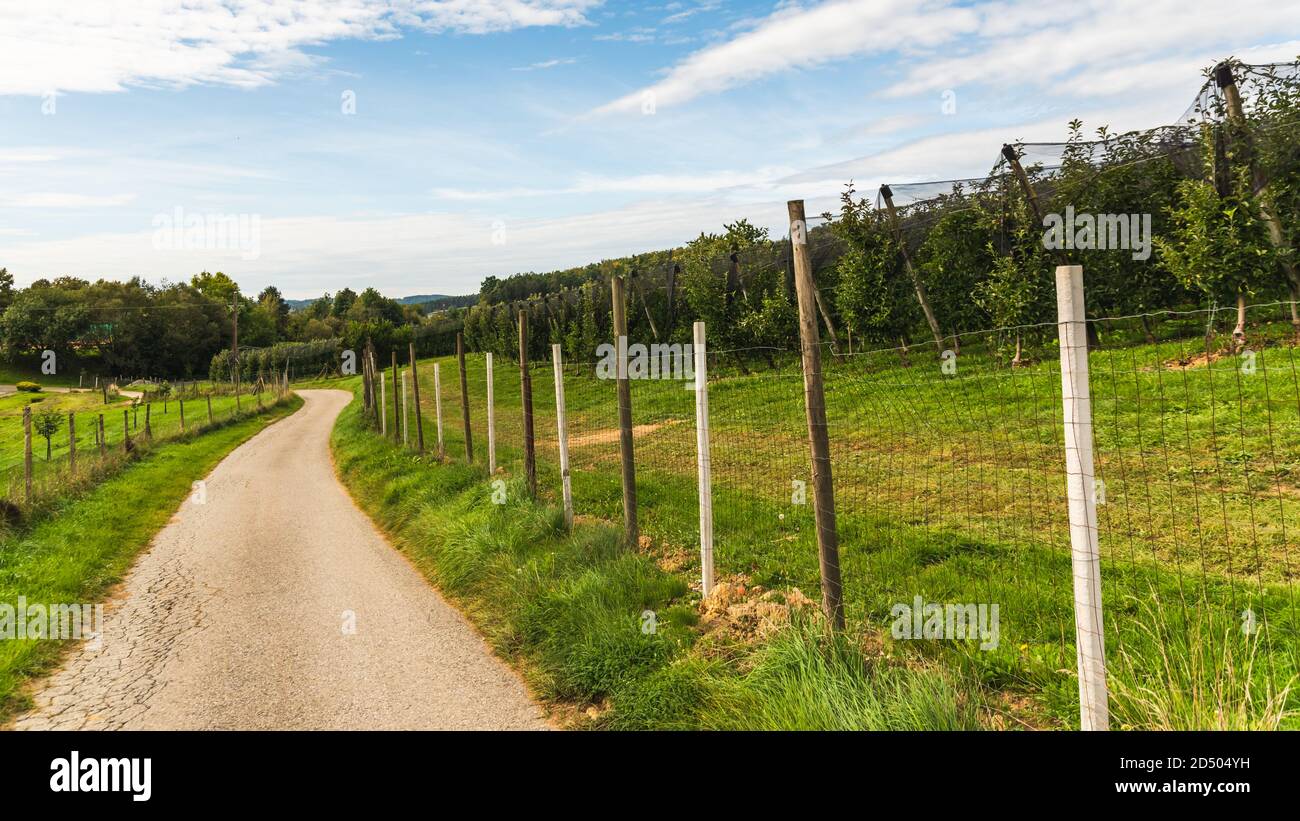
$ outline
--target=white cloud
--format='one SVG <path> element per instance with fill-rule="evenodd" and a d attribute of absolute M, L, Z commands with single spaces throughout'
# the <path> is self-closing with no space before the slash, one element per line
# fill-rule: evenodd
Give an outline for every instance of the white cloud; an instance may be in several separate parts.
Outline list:
<path fill-rule="evenodd" d="M 527 71 L 542 70 L 564 65 L 568 65 L 576 63 L 576 59 L 572 58 L 561 59 L 558 58 L 534 63 L 524 66 L 514 67 L 512 71 Z"/>
<path fill-rule="evenodd" d="M 731 40 L 699 50 L 669 70 L 663 80 L 597 108 L 595 114 L 640 111 L 646 92 L 653 93 L 657 106 L 669 106 L 793 69 L 808 68 L 878 50 L 891 50 L 903 44 L 915 48 L 935 45 L 975 30 L 979 17 L 973 10 L 943 2 L 904 0 L 835 0 L 811 8 L 785 7 Z"/>
<path fill-rule="evenodd" d="M 59 240 L 16 241 L 5 244 L 5 264 L 22 287 L 43 276 L 70 274 L 90 278 L 125 278 L 143 273 L 149 280 L 186 280 L 200 270 L 224 270 L 249 293 L 273 283 L 291 298 L 307 297 L 346 286 L 355 290 L 373 285 L 392 295 L 433 291 L 473 293 L 483 277 L 532 270 L 553 270 L 612 256 L 671 247 L 742 216 L 781 232 L 786 222 L 785 204 L 774 200 L 740 206 L 725 199 L 710 198 L 688 202 L 644 202 L 617 209 L 545 219 L 505 220 L 505 244 L 495 244 L 493 218 L 445 213 L 366 217 L 277 218 L 260 220 L 259 258 L 245 261 L 239 250 L 156 250 L 151 231 L 94 234 Z"/>
<path fill-rule="evenodd" d="M 784 167 L 773 167 L 750 172 L 723 171 L 688 174 L 650 174 L 616 177 L 597 175 L 582 175 L 571 185 L 550 188 L 536 187 L 520 187 L 497 190 L 470 190 L 451 188 L 438 188 L 431 193 L 439 199 L 459 201 L 488 201 L 524 197 L 621 193 L 673 194 L 680 193 L 719 193 L 728 189 L 746 186 L 757 186 L 777 180 L 792 173 L 792 169 Z"/>
<path fill-rule="evenodd" d="M 59 159 L 59 155 L 40 149 L 35 150 L 18 150 L 0 151 L 0 165 L 15 165 L 19 164 L 51 162 Z"/>
<path fill-rule="evenodd" d="M 670 106 L 793 70 L 808 69 L 849 58 L 887 56 L 904 71 L 901 79 L 882 85 L 890 96 L 906 96 L 984 83 L 1000 86 L 1062 87 L 1067 93 L 1113 94 L 1196 76 L 1206 63 L 1225 56 L 1218 49 L 1300 31 L 1294 5 L 1273 0 L 1237 0 L 1227 12 L 1218 0 L 1095 0 L 1071 4 L 1045 4 L 1038 0 L 1009 0 L 973 6 L 945 0 L 830 0 L 813 6 L 785 6 L 723 42 L 700 49 L 667 70 L 661 80 L 596 108 L 593 114 L 637 112 L 649 92 L 658 107 Z M 1267 51 L 1268 59 L 1294 59 L 1292 42 Z"/>
<path fill-rule="evenodd" d="M 999 7 L 982 9 L 978 45 L 955 56 L 939 56 L 911 69 L 906 79 L 890 89 L 890 95 L 901 96 L 973 84 L 1052 86 L 1059 82 L 1072 93 L 1077 83 L 1093 94 L 1113 93 L 1199 73 L 1206 63 L 1228 55 L 1206 51 L 1250 38 L 1255 39 L 1297 29 L 1296 8 L 1271 0 L 1235 0 L 1227 14 L 1223 3 L 1206 0 L 1145 0 L 1141 4 L 1120 0 L 1095 0 L 1087 4 L 1074 4 L 1063 17 L 1044 19 L 1021 2 L 1012 8 L 1013 15 L 1030 18 L 1007 32 L 1005 21 L 999 21 Z M 1113 86 L 1094 81 L 1098 73 L 1111 78 Z"/>
<path fill-rule="evenodd" d="M 0 208 L 87 208 L 114 207 L 128 204 L 136 198 L 135 194 L 129 193 L 106 195 L 93 195 L 80 193 L 58 192 L 31 192 L 18 194 L 0 195 Z"/>
<path fill-rule="evenodd" d="M 601 0 L 320 0 L 287 6 L 275 0 L 244 0 L 238 4 L 223 0 L 86 0 L 82 2 L 0 3 L 0 94 L 39 95 L 63 91 L 114 92 L 131 85 L 184 86 L 199 83 L 252 87 L 268 84 L 283 73 L 308 67 L 318 59 L 302 49 L 340 38 L 395 38 L 403 27 L 478 34 L 536 26 L 578 26 L 586 23 L 585 12 Z"/>

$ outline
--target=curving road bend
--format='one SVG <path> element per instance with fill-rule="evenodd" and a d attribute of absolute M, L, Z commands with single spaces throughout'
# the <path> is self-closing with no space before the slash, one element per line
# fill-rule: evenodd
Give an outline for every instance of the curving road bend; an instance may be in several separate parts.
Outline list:
<path fill-rule="evenodd" d="M 348 392 L 301 391 L 305 406 L 237 448 L 205 479 L 205 502 L 192 496 L 137 561 L 117 597 L 107 606 L 102 643 L 83 643 L 34 694 L 36 708 L 15 720 L 15 729 L 545 729 L 547 724 L 518 677 L 495 656 L 474 629 L 413 569 L 355 505 L 335 476 L 327 440 L 336 417 L 352 398 Z"/>

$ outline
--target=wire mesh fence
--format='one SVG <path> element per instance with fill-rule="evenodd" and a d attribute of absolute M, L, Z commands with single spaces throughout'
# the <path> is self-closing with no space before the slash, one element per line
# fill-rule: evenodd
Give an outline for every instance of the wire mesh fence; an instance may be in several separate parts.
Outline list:
<path fill-rule="evenodd" d="M 0 446 L 0 483 L 6 503 L 15 507 L 60 495 L 76 479 L 95 475 L 118 461 L 129 447 L 147 437 L 152 443 L 172 441 L 272 405 L 281 395 L 279 388 L 261 384 L 251 385 L 238 396 L 223 387 L 211 391 L 192 385 L 175 387 L 168 396 L 159 395 L 150 385 L 144 392 L 128 388 L 126 393 L 114 390 L 29 393 L 20 392 L 1 399 L 0 422 L 3 442 Z M 31 409 L 31 493 L 27 491 L 28 476 L 24 408 Z"/>
<path fill-rule="evenodd" d="M 1089 694 L 1088 659 L 1109 664 L 1110 707 L 1120 725 L 1147 726 L 1155 713 L 1169 726 L 1246 726 L 1296 712 L 1300 643 L 1294 589 L 1300 387 L 1293 358 L 1300 328 L 1289 224 L 1276 213 L 1291 214 L 1297 65 L 1248 66 L 1230 61 L 1216 67 L 1190 112 L 1175 125 L 1086 139 L 1077 121 L 1067 142 L 1007 144 L 989 177 L 883 186 L 873 208 L 849 186 L 840 212 L 791 222 L 791 239 L 774 241 L 743 221 L 671 253 L 632 258 L 632 270 L 522 302 L 484 302 L 466 316 L 465 338 L 503 358 L 517 356 L 514 317 L 523 309 L 538 332 L 528 347 L 542 486 L 558 493 L 558 438 L 548 345 L 563 349 L 572 487 L 578 514 L 617 521 L 625 504 L 620 468 L 631 458 L 642 535 L 667 569 L 704 576 L 700 524 L 710 520 L 719 583 L 805 595 L 829 587 L 814 503 L 808 396 L 824 396 L 840 563 L 849 619 L 867 633 L 922 640 L 907 647 L 952 658 L 995 687 L 1034 689 L 1054 706 L 1083 703 L 1082 726 L 1106 726 L 1106 695 Z M 698 511 L 701 461 L 687 317 L 707 323 L 710 513 Z M 632 425 L 620 431 L 611 297 L 626 283 Z M 523 434 L 517 367 L 497 369 L 497 438 L 517 444 Z M 1079 260 L 1092 272 L 1072 320 L 1061 320 L 1060 271 Z M 468 358 L 471 425 L 481 437 L 485 421 L 482 359 Z M 459 384 L 444 375 L 444 425 L 459 439 Z M 818 331 L 821 369 L 810 382 L 801 348 Z M 975 633 L 952 636 L 953 608 L 980 621 Z M 505 443 L 498 461 L 512 471 L 517 454 Z M 1220 216 L 1258 213 L 1240 223 Z"/>
<path fill-rule="evenodd" d="M 1101 346 L 1088 354 L 1096 480 L 1089 492 L 1096 511 L 1108 677 L 1117 721 L 1138 726 L 1161 693 L 1235 687 L 1241 698 L 1288 704 L 1300 663 L 1300 632 L 1295 591 L 1300 499 L 1300 373 L 1286 304 L 1248 305 L 1245 342 L 1231 335 L 1237 314 L 1212 309 L 1088 320 Z M 961 334 L 959 351 L 926 343 L 878 349 L 824 347 L 824 380 L 845 599 L 851 625 L 869 635 L 896 632 L 900 606 L 996 606 L 995 629 L 954 642 L 922 631 L 910 648 L 951 658 L 995 687 L 1036 690 L 1058 705 L 1076 703 L 1074 598 L 1058 327 L 1056 323 Z M 709 350 L 708 394 L 714 557 L 718 581 L 816 598 L 819 582 L 802 371 L 796 346 Z M 631 363 L 632 435 L 643 545 L 655 542 L 661 565 L 701 580 L 695 378 L 688 353 L 644 346 L 662 358 L 654 379 Z M 577 518 L 617 521 L 622 515 L 620 430 L 611 355 L 563 364 L 569 456 Z M 554 374 L 550 361 L 530 361 L 541 495 L 558 503 L 561 485 Z M 519 367 L 498 357 L 494 386 L 499 479 L 519 472 L 523 437 Z M 460 386 L 454 360 L 442 360 L 442 404 L 448 457 L 465 458 Z M 476 462 L 486 463 L 486 377 L 483 354 L 465 357 Z M 436 401 L 427 372 L 423 411 L 430 429 Z"/>

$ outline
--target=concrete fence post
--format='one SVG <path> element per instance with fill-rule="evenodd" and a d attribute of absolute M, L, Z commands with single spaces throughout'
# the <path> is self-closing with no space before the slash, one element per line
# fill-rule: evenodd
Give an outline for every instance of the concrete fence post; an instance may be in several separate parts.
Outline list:
<path fill-rule="evenodd" d="M 493 354 L 489 351 L 485 356 L 486 378 L 488 447 L 488 466 L 490 475 L 496 473 L 496 442 L 495 431 Z"/>
<path fill-rule="evenodd" d="M 440 363 L 434 362 L 434 371 L 435 411 L 438 454 L 439 459 L 445 458 L 443 421 L 442 409 L 440 379 Z"/>
<path fill-rule="evenodd" d="M 1081 726 L 1082 730 L 1107 730 L 1109 726 L 1100 570 L 1100 559 L 1094 484 L 1093 436 L 1085 307 L 1082 266 L 1063 265 L 1056 268 L 1056 282 L 1061 368 L 1067 491 L 1070 530 Z"/>
<path fill-rule="evenodd" d="M 710 594 L 714 581 L 713 530 L 713 517 L 711 487 L 711 463 L 709 437 L 709 422 L 707 376 L 706 329 L 704 321 L 696 321 L 693 327 L 693 346 L 696 410 L 697 456 L 700 541 L 701 557 L 702 593 L 706 597 Z"/>
<path fill-rule="evenodd" d="M 569 459 L 567 427 L 563 378 L 562 346 L 556 342 L 552 347 L 556 402 L 557 426 L 564 512 L 566 527 L 572 530 L 574 519 L 574 512 Z"/>

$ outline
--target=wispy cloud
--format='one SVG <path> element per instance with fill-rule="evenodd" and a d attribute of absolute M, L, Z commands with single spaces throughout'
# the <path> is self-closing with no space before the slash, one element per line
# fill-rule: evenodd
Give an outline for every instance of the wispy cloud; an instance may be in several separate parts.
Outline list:
<path fill-rule="evenodd" d="M 729 189 L 744 186 L 759 186 L 787 176 L 793 172 L 789 167 L 771 167 L 749 172 L 722 171 L 687 174 L 649 174 L 617 177 L 594 175 L 583 175 L 570 185 L 555 187 L 521 187 L 493 190 L 474 190 L 450 188 L 437 188 L 431 193 L 438 199 L 457 201 L 499 201 L 519 197 L 582 195 L 615 193 L 668 194 L 693 193 L 721 193 Z"/>
<path fill-rule="evenodd" d="M 136 195 L 132 193 L 105 195 L 97 195 L 63 192 L 33 192 L 27 193 L 0 195 L 0 208 L 90 208 L 113 207 L 129 204 L 136 199 Z"/>
<path fill-rule="evenodd" d="M 577 26 L 589 23 L 585 14 L 602 0 L 324 0 L 295 4 L 288 13 L 274 0 L 246 0 L 238 4 L 238 14 L 223 0 L 161 0 L 129 3 L 0 3 L 0 94 L 39 95 L 61 91 L 114 92 L 132 85 L 184 86 L 203 83 L 247 87 L 264 86 L 284 74 L 312 67 L 320 58 L 302 49 L 340 39 L 382 39 L 399 37 L 403 28 L 477 34 L 540 26 Z"/>
<path fill-rule="evenodd" d="M 564 65 L 570 65 L 576 63 L 576 58 L 567 58 L 565 59 L 552 59 L 540 62 L 536 62 L 526 66 L 521 66 L 512 68 L 513 71 L 519 71 L 523 72 L 548 69 Z"/>
<path fill-rule="evenodd" d="M 1226 15 L 1221 3 L 1210 0 L 1099 0 L 1073 5 L 1044 5 L 1038 0 L 1019 0 L 973 5 L 947 0 L 831 0 L 812 6 L 784 6 L 765 18 L 749 22 L 727 40 L 704 47 L 669 68 L 658 81 L 596 108 L 592 114 L 637 112 L 650 94 L 660 109 L 791 71 L 809 69 L 854 57 L 890 55 L 902 69 L 901 77 L 877 84 L 890 96 L 900 97 L 979 84 L 1046 87 L 1067 80 L 1084 93 L 1107 94 L 1193 75 L 1223 45 L 1297 30 L 1294 8 L 1274 0 L 1238 0 Z"/>
<path fill-rule="evenodd" d="M 972 10 L 945 2 L 933 3 L 910 0 L 836 0 L 812 8 L 784 7 L 728 41 L 702 48 L 668 70 L 663 80 L 596 108 L 595 114 L 639 111 L 647 94 L 652 94 L 658 106 L 670 106 L 793 69 L 808 68 L 875 50 L 890 50 L 903 43 L 915 48 L 936 44 L 975 30 L 980 17 Z M 942 14 L 934 13 L 941 6 Z"/>

